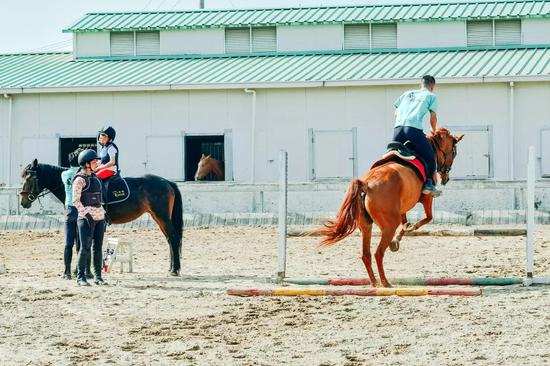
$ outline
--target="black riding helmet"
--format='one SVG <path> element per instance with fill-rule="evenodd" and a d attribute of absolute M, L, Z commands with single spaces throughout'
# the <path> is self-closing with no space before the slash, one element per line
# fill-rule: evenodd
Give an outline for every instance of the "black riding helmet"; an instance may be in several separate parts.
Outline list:
<path fill-rule="evenodd" d="M 110 126 L 105 126 L 100 130 L 98 132 L 98 139 L 100 134 L 104 134 L 108 136 L 112 142 L 114 140 L 116 136 L 116 132 L 114 128 Z"/>
<path fill-rule="evenodd" d="M 85 167 L 86 163 L 87 163 L 93 160 L 97 160 L 98 158 L 96 151 L 95 151 L 91 149 L 84 149 L 78 156 L 78 163 L 81 167 Z"/>

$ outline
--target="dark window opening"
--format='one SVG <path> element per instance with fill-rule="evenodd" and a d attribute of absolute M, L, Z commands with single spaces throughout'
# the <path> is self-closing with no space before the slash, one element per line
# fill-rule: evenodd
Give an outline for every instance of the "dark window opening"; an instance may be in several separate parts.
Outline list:
<path fill-rule="evenodd" d="M 65 167 L 69 167 L 68 155 L 72 152 L 78 148 L 87 149 L 92 149 L 97 151 L 97 141 L 96 137 L 80 137 L 76 138 L 59 138 L 59 154 L 58 161 L 60 166 Z"/>
<path fill-rule="evenodd" d="M 185 136 L 185 181 L 193 181 L 198 168 L 198 164 L 202 155 L 210 155 L 217 160 L 221 162 L 223 168 L 225 164 L 224 149 L 224 135 L 217 135 L 213 136 Z M 209 174 L 205 180 L 217 180 L 213 174 Z"/>

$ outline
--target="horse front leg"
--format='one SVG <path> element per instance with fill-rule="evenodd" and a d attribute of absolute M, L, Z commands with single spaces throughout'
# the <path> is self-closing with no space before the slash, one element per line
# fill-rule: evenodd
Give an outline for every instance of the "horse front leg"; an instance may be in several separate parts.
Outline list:
<path fill-rule="evenodd" d="M 426 217 L 413 225 L 408 223 L 408 226 L 403 228 L 405 232 L 411 232 L 418 229 L 424 225 L 432 221 L 433 217 L 432 206 L 433 208 L 433 196 L 429 195 L 422 195 L 420 201 L 423 206 Z"/>

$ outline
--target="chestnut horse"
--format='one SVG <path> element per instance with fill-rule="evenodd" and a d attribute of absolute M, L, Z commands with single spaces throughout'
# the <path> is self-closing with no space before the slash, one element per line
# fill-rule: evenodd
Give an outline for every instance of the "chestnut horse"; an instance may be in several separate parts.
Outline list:
<path fill-rule="evenodd" d="M 362 178 L 352 180 L 344 200 L 334 221 L 330 220 L 326 222 L 324 226 L 313 231 L 322 235 L 320 246 L 327 246 L 335 244 L 349 235 L 358 227 L 361 231 L 362 243 L 362 260 L 366 268 L 372 286 L 377 286 L 377 281 L 372 269 L 370 248 L 373 222 L 380 228 L 382 236 L 374 255 L 382 285 L 386 287 L 392 287 L 385 275 L 383 264 L 384 253 L 389 246 L 392 251 L 398 250 L 400 240 L 405 233 L 416 230 L 432 220 L 432 208 L 433 196 L 421 194 L 423 183 L 415 172 L 411 168 L 391 162 L 371 169 Z M 458 137 L 451 134 L 447 129 L 441 128 L 427 137 L 431 144 L 436 155 L 437 170 L 444 186 L 448 181 L 452 164 L 456 154 L 456 144 L 462 139 L 464 135 Z M 419 202 L 423 205 L 426 217 L 414 224 L 407 223 L 406 213 Z M 396 231 L 401 224 L 401 231 L 395 236 Z"/>
<path fill-rule="evenodd" d="M 146 175 L 138 178 L 125 178 L 131 193 L 125 201 L 109 205 L 108 213 L 113 224 L 121 224 L 135 220 L 146 212 L 150 213 L 168 241 L 170 252 L 170 275 L 178 276 L 181 267 L 180 259 L 183 231 L 183 211 L 181 193 L 175 183 L 154 175 Z M 20 203 L 23 208 L 30 208 L 33 202 L 46 194 L 51 193 L 63 204 L 65 200 L 65 194 L 64 185 L 61 179 L 61 174 L 66 168 L 45 164 L 41 164 L 35 159 L 23 169 L 22 176 L 24 181 L 20 196 Z"/>
<path fill-rule="evenodd" d="M 195 174 L 195 181 L 206 180 L 209 174 L 213 173 L 213 180 L 219 180 L 223 181 L 225 179 L 223 163 L 214 158 L 210 155 L 205 156 L 203 153 L 198 164 L 198 168 Z"/>

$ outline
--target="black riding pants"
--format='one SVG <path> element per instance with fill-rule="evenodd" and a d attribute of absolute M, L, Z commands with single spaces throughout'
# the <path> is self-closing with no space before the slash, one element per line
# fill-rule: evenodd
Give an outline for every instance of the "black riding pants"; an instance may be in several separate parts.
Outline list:
<path fill-rule="evenodd" d="M 94 274 L 97 279 L 101 278 L 102 260 L 103 255 L 102 250 L 105 228 L 105 221 L 103 220 L 99 221 L 89 220 L 82 218 L 78 218 L 77 225 L 78 223 L 79 238 L 81 246 L 78 257 L 78 273 L 77 275 L 78 279 L 85 279 L 85 266 L 88 258 L 92 255 L 93 266 Z"/>
<path fill-rule="evenodd" d="M 407 141 L 411 141 L 414 145 L 415 152 L 419 154 L 425 162 L 427 166 L 426 177 L 431 180 L 436 169 L 435 154 L 431 145 L 422 130 L 413 127 L 405 126 L 394 127 L 394 133 L 393 140 L 404 144 Z"/>

